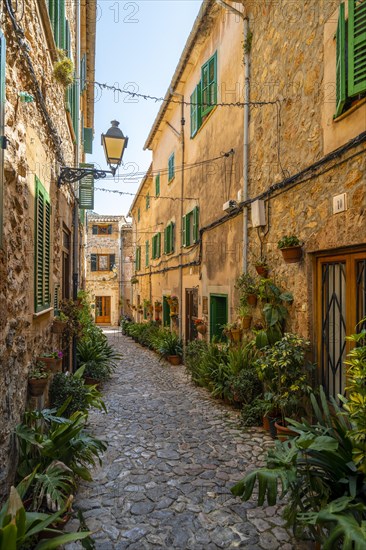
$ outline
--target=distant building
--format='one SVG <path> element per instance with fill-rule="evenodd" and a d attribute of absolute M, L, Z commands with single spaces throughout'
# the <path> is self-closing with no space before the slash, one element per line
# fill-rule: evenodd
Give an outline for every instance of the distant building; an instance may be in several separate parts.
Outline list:
<path fill-rule="evenodd" d="M 96 324 L 104 325 L 118 325 L 121 315 L 131 313 L 129 305 L 130 301 L 133 254 L 132 245 L 132 231 L 131 224 L 127 222 L 125 216 L 117 216 L 101 215 L 93 212 L 87 214 L 86 257 L 86 275 L 85 288 L 91 295 Z"/>

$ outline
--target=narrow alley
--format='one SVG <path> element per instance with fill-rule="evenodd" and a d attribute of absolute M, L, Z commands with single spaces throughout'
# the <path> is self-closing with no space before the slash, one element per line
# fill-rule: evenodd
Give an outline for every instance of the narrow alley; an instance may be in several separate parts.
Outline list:
<path fill-rule="evenodd" d="M 104 457 L 102 466 L 95 469 L 92 483 L 82 484 L 76 497 L 75 508 L 82 511 L 88 527 L 93 531 L 97 549 L 104 550 L 141 549 L 146 548 L 193 549 L 237 548 L 274 550 L 280 547 L 284 550 L 296 548 L 283 526 L 284 522 L 275 508 L 256 508 L 254 503 L 242 503 L 231 495 L 230 488 L 241 477 L 245 470 L 261 463 L 264 450 L 273 442 L 262 429 L 249 429 L 246 433 L 239 429 L 235 412 L 213 400 L 205 390 L 193 386 L 186 376 L 184 366 L 171 367 L 165 361 L 159 362 L 157 355 L 135 343 L 116 329 L 107 330 L 109 341 L 124 355 L 117 370 L 103 390 L 108 413 L 92 412 L 89 419 L 94 433 L 108 441 L 109 445 Z M 70 544 L 68 550 L 80 547 L 76 544 Z"/>

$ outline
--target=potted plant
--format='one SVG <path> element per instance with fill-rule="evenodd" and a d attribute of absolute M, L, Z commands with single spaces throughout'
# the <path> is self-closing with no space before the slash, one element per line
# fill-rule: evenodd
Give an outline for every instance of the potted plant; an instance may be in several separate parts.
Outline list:
<path fill-rule="evenodd" d="M 194 320 L 195 327 L 197 331 L 198 332 L 203 335 L 205 335 L 207 331 L 207 326 L 204 320 L 199 318 Z"/>
<path fill-rule="evenodd" d="M 164 331 L 166 332 L 159 338 L 159 342 L 157 348 L 161 358 L 165 358 L 173 365 L 180 365 L 181 359 L 183 352 L 183 346 L 182 341 L 177 333 L 168 331 Z"/>
<path fill-rule="evenodd" d="M 135 276 L 133 276 L 130 281 L 131 284 L 138 284 L 138 278 Z"/>
<path fill-rule="evenodd" d="M 285 236 L 281 238 L 278 242 L 278 247 L 281 251 L 284 259 L 286 263 L 296 263 L 300 261 L 302 256 L 302 243 L 296 235 L 292 235 L 290 236 Z"/>
<path fill-rule="evenodd" d="M 65 330 L 67 326 L 68 318 L 63 312 L 59 312 L 54 318 L 52 326 L 52 332 L 55 334 L 62 334 Z"/>
<path fill-rule="evenodd" d="M 159 301 L 155 301 L 154 303 L 154 307 L 156 312 L 161 312 L 162 310 L 162 303 Z"/>
<path fill-rule="evenodd" d="M 38 357 L 36 359 L 37 362 L 41 362 L 45 364 L 52 373 L 61 372 L 62 370 L 62 359 L 63 355 L 62 351 L 55 351 L 48 353 L 44 353 Z"/>
<path fill-rule="evenodd" d="M 261 257 L 256 260 L 254 265 L 257 272 L 261 277 L 266 278 L 268 277 L 269 266 L 265 257 Z"/>
<path fill-rule="evenodd" d="M 246 303 L 255 307 L 257 303 L 258 290 L 258 286 L 256 282 L 252 276 L 248 273 L 242 273 L 238 278 L 236 282 L 235 287 L 239 290 L 241 303 L 245 302 Z"/>
<path fill-rule="evenodd" d="M 240 342 L 241 338 L 242 331 L 239 322 L 235 322 L 231 323 L 226 323 L 226 324 L 222 326 L 224 334 L 229 337 L 231 341 L 236 343 Z"/>
<path fill-rule="evenodd" d="M 178 314 L 178 306 L 179 304 L 178 297 L 174 295 L 167 297 L 166 299 L 170 307 L 170 316 L 177 316 Z"/>
<path fill-rule="evenodd" d="M 28 383 L 29 387 L 30 395 L 34 397 L 38 397 L 42 395 L 47 385 L 50 373 L 44 362 L 38 361 L 30 367 L 28 375 Z"/>
<path fill-rule="evenodd" d="M 67 57 L 65 51 L 61 49 L 57 50 L 59 60 L 54 64 L 53 71 L 53 75 L 56 81 L 63 85 L 65 88 L 72 84 L 74 80 L 74 67 L 73 63 L 71 59 Z"/>
<path fill-rule="evenodd" d="M 244 303 L 242 303 L 237 310 L 239 317 L 240 315 L 241 321 L 241 326 L 243 330 L 249 330 L 251 325 L 252 319 L 252 317 L 251 310 L 248 304 Z"/>
<path fill-rule="evenodd" d="M 263 381 L 268 400 L 272 405 L 272 410 L 279 411 L 280 417 L 276 423 L 277 432 L 285 433 L 292 432 L 286 426 L 288 418 L 299 418 L 305 410 L 306 398 L 312 391 L 309 381 L 309 373 L 315 367 L 305 359 L 309 343 L 297 334 L 286 333 L 283 337 L 272 346 L 263 349 L 261 355 L 255 362 L 259 378 Z"/>

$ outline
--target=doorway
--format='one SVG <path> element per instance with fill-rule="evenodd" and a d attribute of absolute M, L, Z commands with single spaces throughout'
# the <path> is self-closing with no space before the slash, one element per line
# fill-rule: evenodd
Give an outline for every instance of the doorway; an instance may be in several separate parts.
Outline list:
<path fill-rule="evenodd" d="M 222 326 L 228 322 L 228 296 L 226 295 L 210 294 L 210 339 L 216 337 L 220 340 L 225 340 Z"/>
<path fill-rule="evenodd" d="M 341 253 L 331 256 L 317 257 L 317 298 L 316 302 L 318 363 L 320 371 L 321 382 L 328 394 L 336 398 L 338 394 L 344 394 L 346 383 L 346 369 L 344 362 L 350 349 L 350 343 L 345 340 L 346 336 L 361 330 L 360 321 L 366 317 L 366 252 Z"/>
<path fill-rule="evenodd" d="M 101 296 L 96 298 L 95 320 L 96 324 L 111 324 L 111 296 Z"/>
<path fill-rule="evenodd" d="M 171 322 L 170 313 L 170 307 L 166 296 L 163 296 L 163 326 L 166 327 L 170 327 L 170 320 Z"/>
<path fill-rule="evenodd" d="M 185 294 L 185 309 L 186 313 L 185 326 L 185 336 L 186 342 L 192 341 L 197 338 L 197 332 L 194 321 L 198 316 L 198 289 L 186 289 Z"/>

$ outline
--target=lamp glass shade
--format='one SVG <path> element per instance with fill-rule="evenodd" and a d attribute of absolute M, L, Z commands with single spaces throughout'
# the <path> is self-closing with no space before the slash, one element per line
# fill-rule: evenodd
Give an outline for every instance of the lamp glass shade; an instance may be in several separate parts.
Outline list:
<path fill-rule="evenodd" d="M 118 121 L 112 121 L 112 126 L 106 134 L 102 134 L 102 142 L 107 162 L 110 166 L 112 165 L 119 166 L 122 160 L 124 150 L 127 146 L 128 138 L 124 136 L 122 132 L 118 127 Z"/>

